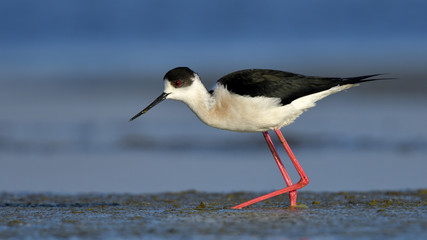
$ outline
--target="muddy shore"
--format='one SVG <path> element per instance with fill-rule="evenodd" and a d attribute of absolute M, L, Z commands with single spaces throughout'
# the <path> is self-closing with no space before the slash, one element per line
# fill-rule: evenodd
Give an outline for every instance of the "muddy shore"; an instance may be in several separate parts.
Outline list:
<path fill-rule="evenodd" d="M 161 239 L 264 239 L 343 239 L 427 239 L 427 190 L 421 189 L 412 191 L 388 191 L 322 193 L 304 192 L 298 193 L 299 208 L 290 208 L 288 196 L 280 196 L 240 210 L 233 210 L 229 207 L 257 196 L 262 193 L 237 192 L 231 193 L 210 193 L 191 191 L 172 193 L 134 195 L 130 194 L 90 194 L 14 193 L 6 192 L 0 194 L 0 239 L 43 238 L 57 239 L 62 238 L 85 239 L 91 238 L 114 239 L 118 238 Z"/>

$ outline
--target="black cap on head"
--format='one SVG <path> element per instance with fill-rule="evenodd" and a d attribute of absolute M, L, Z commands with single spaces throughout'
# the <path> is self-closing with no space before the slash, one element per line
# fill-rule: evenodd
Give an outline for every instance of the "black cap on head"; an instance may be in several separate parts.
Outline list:
<path fill-rule="evenodd" d="M 194 71 L 187 67 L 178 67 L 169 71 L 165 74 L 164 79 L 168 79 L 170 81 L 181 79 L 189 79 L 194 76 Z"/>

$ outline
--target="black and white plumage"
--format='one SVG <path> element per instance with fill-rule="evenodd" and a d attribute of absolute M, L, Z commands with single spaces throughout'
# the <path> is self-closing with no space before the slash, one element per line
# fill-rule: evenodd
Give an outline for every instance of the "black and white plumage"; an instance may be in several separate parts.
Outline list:
<path fill-rule="evenodd" d="M 213 89 L 209 92 L 203 85 L 198 74 L 187 67 L 180 67 L 170 70 L 164 77 L 165 90 L 163 94 L 146 108 L 130 120 L 132 120 L 146 112 L 152 107 L 164 99 L 172 99 L 181 101 L 188 105 L 201 121 L 210 126 L 227 130 L 245 132 L 261 132 L 278 129 L 291 123 L 307 109 L 315 106 L 315 102 L 331 94 L 350 88 L 362 82 L 377 80 L 370 78 L 380 75 L 378 74 L 347 78 L 315 77 L 275 70 L 259 69 L 250 69 L 233 72 L 219 79 Z"/>
<path fill-rule="evenodd" d="M 133 120 L 146 112 L 160 102 L 166 99 L 172 99 L 182 101 L 205 123 L 210 126 L 226 130 L 246 132 L 262 132 L 285 181 L 286 187 L 264 195 L 232 207 L 234 209 L 239 209 L 275 196 L 285 193 L 289 193 L 291 207 L 297 206 L 297 190 L 308 184 L 309 180 L 281 132 L 280 128 L 291 123 L 306 110 L 314 106 L 317 101 L 329 95 L 357 85 L 362 82 L 379 80 L 371 77 L 379 76 L 379 74 L 348 78 L 335 78 L 313 77 L 276 70 L 255 69 L 243 70 L 232 73 L 220 78 L 212 90 L 208 91 L 202 83 L 198 74 L 186 67 L 178 67 L 167 72 L 164 78 L 164 92 L 148 106 L 130 119 Z M 274 130 L 300 177 L 298 183 L 293 183 L 282 162 L 267 131 Z"/>
<path fill-rule="evenodd" d="M 261 69 L 249 69 L 234 72 L 227 75 L 218 80 L 219 83 L 225 86 L 231 92 L 241 95 L 247 95 L 253 97 L 259 96 L 275 98 L 281 98 L 281 105 L 286 105 L 299 98 L 322 91 L 327 90 L 333 87 L 342 85 L 355 84 L 362 82 L 374 80 L 375 79 L 367 80 L 365 79 L 379 75 L 378 74 L 349 78 L 337 78 L 315 77 L 311 77 L 284 71 Z"/>

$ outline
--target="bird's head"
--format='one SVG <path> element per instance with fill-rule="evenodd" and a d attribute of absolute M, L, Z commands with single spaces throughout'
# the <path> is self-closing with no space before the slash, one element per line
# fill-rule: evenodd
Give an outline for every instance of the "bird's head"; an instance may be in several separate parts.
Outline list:
<path fill-rule="evenodd" d="M 172 99 L 176 100 L 185 101 L 192 97 L 190 97 L 194 91 L 192 88 L 194 82 L 196 81 L 200 82 L 200 79 L 197 73 L 196 73 L 187 67 L 178 67 L 171 70 L 166 73 L 163 79 L 165 85 L 163 93 L 158 97 L 149 105 L 144 109 L 129 120 L 131 121 L 137 118 L 146 112 L 159 103 L 166 99 Z"/>

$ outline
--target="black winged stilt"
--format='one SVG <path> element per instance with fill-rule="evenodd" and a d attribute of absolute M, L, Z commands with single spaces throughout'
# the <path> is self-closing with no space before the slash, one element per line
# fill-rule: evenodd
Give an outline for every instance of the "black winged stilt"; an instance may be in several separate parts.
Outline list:
<path fill-rule="evenodd" d="M 359 83 L 381 79 L 371 78 L 381 74 L 367 75 L 347 78 L 325 77 L 315 77 L 275 70 L 261 69 L 250 69 L 233 72 L 219 79 L 211 91 L 207 90 L 201 81 L 199 75 L 187 67 L 177 67 L 167 72 L 164 78 L 164 92 L 147 107 L 130 119 L 131 122 L 165 99 L 170 99 L 182 101 L 194 112 L 201 121 L 210 126 L 221 129 L 240 132 L 262 132 L 284 179 L 287 187 L 234 206 L 233 209 L 239 209 L 275 196 L 285 193 L 289 193 L 291 206 L 296 206 L 297 190 L 308 184 L 309 180 L 279 129 L 290 124 L 307 109 L 315 106 L 315 102 L 329 95 L 355 86 Z M 290 158 L 300 177 L 297 183 L 292 182 L 275 148 L 268 132 L 270 130 L 274 131 Z"/>

